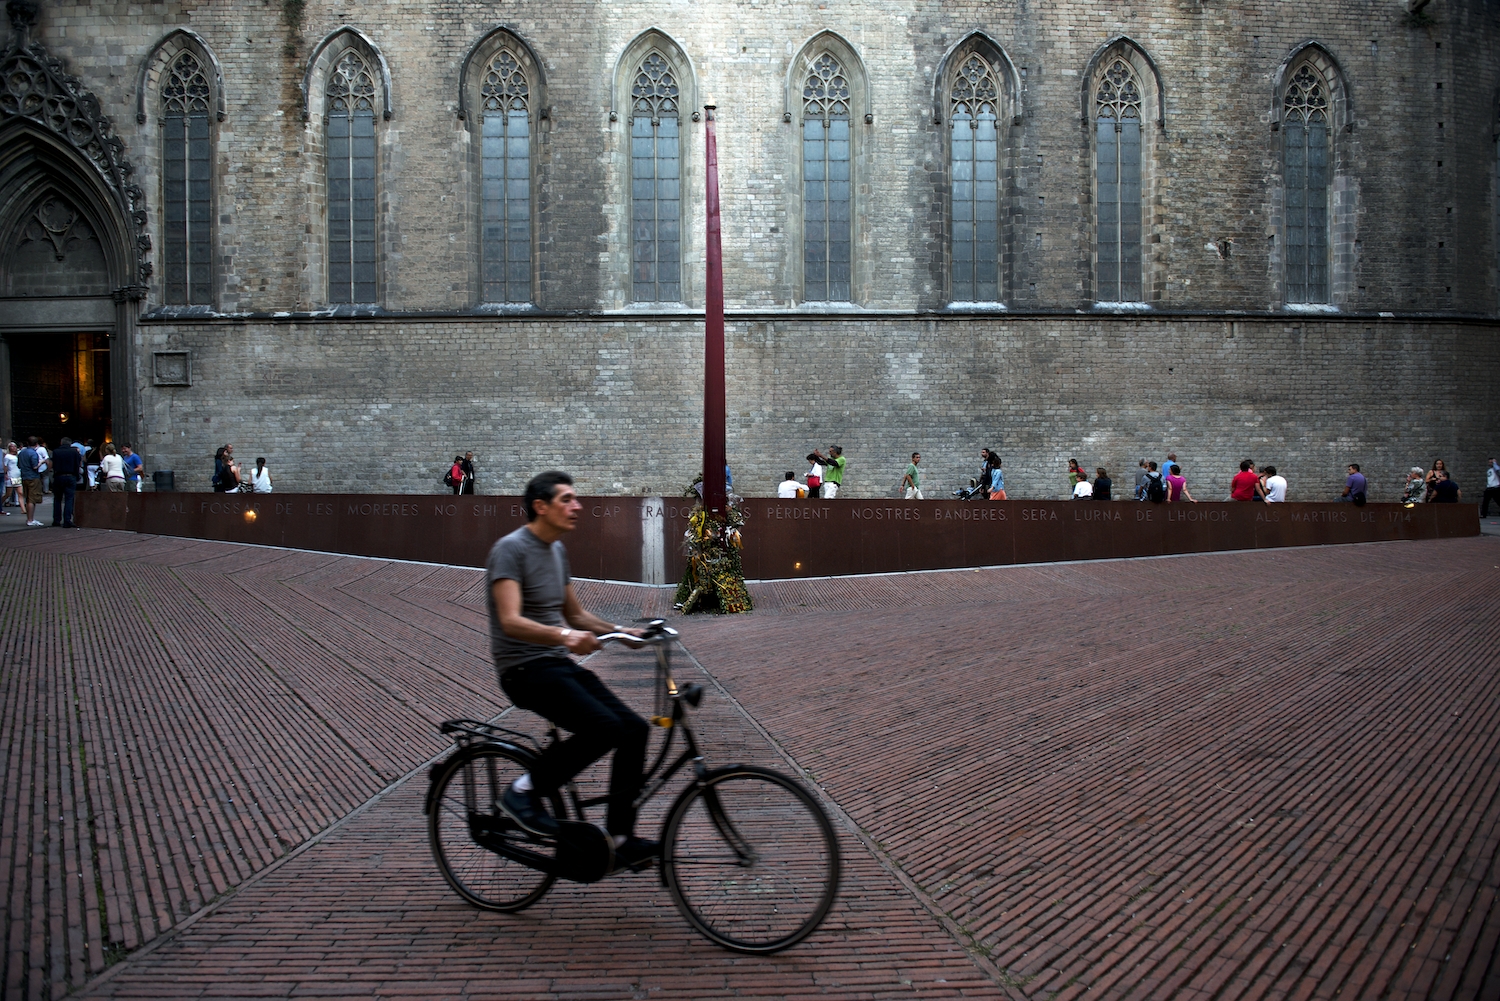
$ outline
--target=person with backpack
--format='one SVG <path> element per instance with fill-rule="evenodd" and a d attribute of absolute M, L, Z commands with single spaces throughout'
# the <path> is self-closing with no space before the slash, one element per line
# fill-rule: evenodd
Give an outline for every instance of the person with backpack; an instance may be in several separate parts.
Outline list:
<path fill-rule="evenodd" d="M 460 494 L 464 481 L 463 456 L 455 455 L 452 464 L 443 479 L 444 484 L 449 487 L 454 495 Z"/>
<path fill-rule="evenodd" d="M 1155 461 L 1150 461 L 1144 487 L 1144 500 L 1154 503 L 1164 503 L 1167 499 L 1167 491 L 1165 482 Z"/>

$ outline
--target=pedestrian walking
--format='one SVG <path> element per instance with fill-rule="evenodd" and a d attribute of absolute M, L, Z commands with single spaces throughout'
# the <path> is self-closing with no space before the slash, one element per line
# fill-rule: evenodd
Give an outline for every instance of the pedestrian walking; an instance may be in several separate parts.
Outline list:
<path fill-rule="evenodd" d="M 1163 477 L 1170 475 L 1172 466 L 1179 463 L 1177 454 L 1173 451 L 1168 453 L 1164 462 L 1158 468 Z"/>
<path fill-rule="evenodd" d="M 144 477 L 143 461 L 139 455 L 135 453 L 131 445 L 127 443 L 121 446 L 120 452 L 126 476 L 126 492 L 142 492 Z"/>
<path fill-rule="evenodd" d="M 1092 498 L 1097 501 L 1112 501 L 1112 481 L 1108 476 L 1106 469 L 1102 467 L 1097 467 L 1093 487 Z"/>
<path fill-rule="evenodd" d="M 1178 502 L 1185 498 L 1188 502 L 1198 503 L 1187 488 L 1186 480 L 1180 465 L 1173 463 L 1166 478 L 1167 492 L 1167 502 Z"/>
<path fill-rule="evenodd" d="M 0 490 L 0 512 L 7 516 L 11 513 L 2 509 L 9 506 L 21 507 L 19 496 L 21 482 L 17 457 L 18 449 L 16 442 L 12 441 L 7 443 L 3 458 L 3 490 Z"/>
<path fill-rule="evenodd" d="M 61 440 L 59 449 L 52 456 L 54 477 L 53 482 L 53 527 L 74 528 L 73 522 L 76 491 L 83 477 L 84 467 L 82 457 L 66 436 Z"/>
<path fill-rule="evenodd" d="M 53 474 L 51 462 L 51 453 L 47 446 L 45 439 L 39 439 L 36 447 L 39 463 L 38 469 L 41 477 L 43 495 L 50 492 Z"/>
<path fill-rule="evenodd" d="M 1344 490 L 1340 497 L 1340 501 L 1348 501 L 1353 503 L 1357 506 L 1363 506 L 1366 502 L 1367 483 L 1366 479 L 1360 471 L 1360 466 L 1354 462 L 1348 465 L 1348 476 Z M 1443 476 L 1447 475 L 1445 470 Z"/>
<path fill-rule="evenodd" d="M 265 457 L 257 457 L 255 470 L 250 474 L 251 493 L 273 493 L 272 477 Z"/>
<path fill-rule="evenodd" d="M 842 489 L 847 462 L 844 456 L 842 446 L 830 445 L 827 456 L 815 450 L 812 454 L 824 468 L 821 477 L 822 488 L 821 495 L 824 499 L 834 499 Z"/>
<path fill-rule="evenodd" d="M 1002 461 L 998 454 L 989 449 L 988 496 L 990 500 L 995 501 L 1007 500 L 1004 475 L 1002 467 Z"/>
<path fill-rule="evenodd" d="M 921 478 L 919 466 L 921 459 L 920 453 L 914 451 L 911 455 L 911 460 L 902 479 L 902 485 L 904 489 L 904 496 L 906 500 L 924 500 L 921 488 Z"/>
<path fill-rule="evenodd" d="M 462 471 L 462 479 L 460 493 L 466 495 L 471 495 L 475 493 L 476 472 L 473 459 L 474 453 L 468 450 L 459 464 Z"/>
<path fill-rule="evenodd" d="M 113 444 L 107 442 L 103 447 L 103 453 L 100 464 L 100 474 L 105 490 L 109 492 L 125 492 L 125 477 L 123 460 L 117 452 Z M 238 486 L 238 467 L 236 463 L 233 470 Z"/>
<path fill-rule="evenodd" d="M 1286 501 L 1287 483 L 1286 477 L 1280 476 L 1275 465 L 1269 465 L 1265 467 L 1264 492 L 1264 500 L 1268 503 L 1281 503 Z"/>
<path fill-rule="evenodd" d="M 807 493 L 808 498 L 817 498 L 821 497 L 822 478 L 825 467 L 820 460 L 821 455 L 815 451 L 808 454 L 806 458 L 811 464 L 806 477 Z"/>
<path fill-rule="evenodd" d="M 33 436 L 28 438 L 26 447 L 20 450 L 17 458 L 20 478 L 23 511 L 28 527 L 42 527 L 42 522 L 35 518 L 36 507 L 42 502 L 43 497 L 42 482 L 40 470 L 41 460 L 37 450 L 39 443 L 37 437 Z"/>
<path fill-rule="evenodd" d="M 1086 479 L 1086 476 L 1081 469 L 1076 458 L 1068 460 L 1068 484 L 1069 496 L 1072 496 L 1075 487 L 1080 478 Z"/>
<path fill-rule="evenodd" d="M 1143 458 L 1139 461 L 1138 469 L 1135 474 L 1134 495 L 1135 500 L 1140 501 L 1146 500 L 1146 488 L 1150 471 L 1147 460 Z"/>
<path fill-rule="evenodd" d="M 84 458 L 87 484 L 87 489 L 93 490 L 98 488 L 98 473 L 100 453 L 93 439 L 89 438 L 81 447 Z"/>
<path fill-rule="evenodd" d="M 1162 503 L 1166 501 L 1168 496 L 1168 489 L 1164 475 L 1158 468 L 1156 461 L 1149 461 L 1148 466 L 1144 500 L 1154 503 Z"/>
<path fill-rule="evenodd" d="M 1480 517 L 1486 519 L 1489 515 L 1489 508 L 1492 501 L 1500 505 L 1500 461 L 1491 456 L 1486 467 L 1486 486 L 1482 497 Z"/>

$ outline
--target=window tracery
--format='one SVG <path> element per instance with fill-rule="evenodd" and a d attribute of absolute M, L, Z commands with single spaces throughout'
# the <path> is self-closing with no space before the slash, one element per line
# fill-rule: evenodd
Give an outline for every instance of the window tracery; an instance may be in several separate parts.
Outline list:
<path fill-rule="evenodd" d="M 184 51 L 171 63 L 160 88 L 163 130 L 163 217 L 164 285 L 165 301 L 170 304 L 212 304 L 212 158 L 209 110 L 213 93 L 203 64 L 192 51 Z"/>
<path fill-rule="evenodd" d="M 1109 61 L 1095 88 L 1096 147 L 1095 188 L 1097 218 L 1096 243 L 1096 300 L 1107 302 L 1137 302 L 1142 300 L 1142 95 L 1134 69 L 1121 57 Z"/>
<path fill-rule="evenodd" d="M 998 108 L 999 88 L 993 68 L 981 57 L 974 53 L 964 60 L 952 77 L 949 109 L 952 243 L 951 299 L 958 301 L 992 302 L 999 300 L 998 143 Z"/>
<path fill-rule="evenodd" d="M 481 88 L 482 140 L 482 267 L 483 299 L 487 302 L 525 303 L 531 300 L 530 86 L 517 55 L 508 49 L 501 49 L 489 63 Z"/>
<path fill-rule="evenodd" d="M 1296 303 L 1325 303 L 1329 301 L 1329 112 L 1326 82 L 1312 65 L 1304 62 L 1292 75 L 1283 100 L 1282 142 L 1283 146 L 1285 301 Z"/>
<path fill-rule="evenodd" d="M 377 299 L 376 272 L 376 185 L 374 117 L 375 109 L 375 80 L 365 60 L 352 48 L 341 55 L 329 77 L 326 90 L 327 132 L 326 167 L 328 213 L 328 274 L 329 300 L 334 303 L 374 303 Z"/>
<path fill-rule="evenodd" d="M 655 51 L 648 53 L 636 70 L 632 87 L 631 159 L 632 163 L 632 299 L 638 302 L 681 302 L 681 162 L 679 101 L 680 91 L 675 71 L 665 57 Z"/>
<path fill-rule="evenodd" d="M 803 87 L 803 175 L 804 299 L 810 301 L 849 301 L 852 297 L 851 237 L 852 200 L 851 179 L 850 85 L 844 69 L 831 53 L 824 52 L 811 63 Z"/>

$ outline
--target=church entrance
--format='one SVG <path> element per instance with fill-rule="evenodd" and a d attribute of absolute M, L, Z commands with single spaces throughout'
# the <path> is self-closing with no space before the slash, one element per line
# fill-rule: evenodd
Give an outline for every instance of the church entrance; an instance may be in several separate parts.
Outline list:
<path fill-rule="evenodd" d="M 109 339 L 104 333 L 73 333 L 65 334 L 8 335 L 10 361 L 11 435 L 20 443 L 33 434 L 55 447 L 64 436 L 77 441 L 93 440 L 98 445 L 112 440 Z"/>

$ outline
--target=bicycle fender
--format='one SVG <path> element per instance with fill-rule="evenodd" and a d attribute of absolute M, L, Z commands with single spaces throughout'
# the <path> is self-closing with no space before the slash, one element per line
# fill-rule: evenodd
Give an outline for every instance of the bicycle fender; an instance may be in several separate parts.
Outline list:
<path fill-rule="evenodd" d="M 516 756 L 529 770 L 536 757 L 535 753 L 526 748 L 507 742 L 495 740 L 479 744 L 471 744 L 466 747 L 457 748 L 454 752 L 431 766 L 429 770 L 429 787 L 424 798 L 423 811 L 424 816 L 430 814 L 434 803 L 440 778 L 454 763 L 463 758 L 474 755 L 482 747 L 497 747 Z"/>

